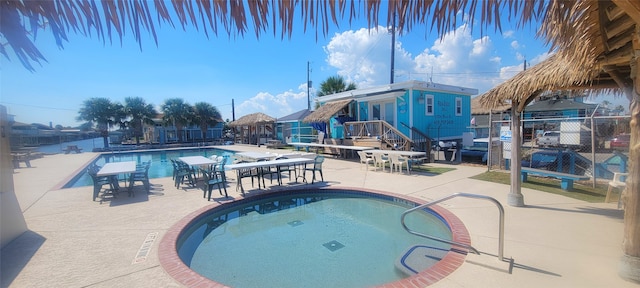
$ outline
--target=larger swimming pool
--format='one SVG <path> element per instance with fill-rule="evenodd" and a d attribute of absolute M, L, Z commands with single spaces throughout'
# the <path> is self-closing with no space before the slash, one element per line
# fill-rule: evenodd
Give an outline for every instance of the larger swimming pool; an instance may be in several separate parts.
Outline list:
<path fill-rule="evenodd" d="M 392 196 L 372 191 L 363 191 L 348 189 L 306 189 L 294 191 L 283 191 L 259 195 L 193 213 L 177 224 L 164 236 L 160 248 L 160 259 L 167 272 L 183 284 L 207 287 L 218 283 L 232 287 L 369 287 L 404 281 L 419 281 L 423 284 L 436 281 L 454 270 L 462 263 L 463 255 L 450 251 L 448 245 L 415 236 L 405 231 L 400 222 L 401 213 L 419 204 L 397 195 Z M 458 241 L 467 237 L 466 230 L 459 220 L 449 212 L 436 206 L 435 210 L 426 209 L 407 217 L 407 224 L 414 229 L 440 238 Z M 397 269 L 398 261 L 411 247 L 426 245 L 445 251 L 441 261 L 447 262 L 437 269 L 437 273 L 421 271 L 415 275 L 408 275 Z"/>
<path fill-rule="evenodd" d="M 235 152 L 226 150 L 211 148 L 201 149 L 183 149 L 161 150 L 152 150 L 131 152 L 109 153 L 103 154 L 92 162 L 101 166 L 106 163 L 113 162 L 135 161 L 141 163 L 151 161 L 151 165 L 149 171 L 149 178 L 160 178 L 172 176 L 173 170 L 172 163 L 168 160 L 186 156 L 197 156 L 199 155 L 207 157 L 215 156 L 232 156 Z M 94 185 L 91 178 L 84 170 L 76 175 L 62 187 L 65 188 L 89 186 Z"/>

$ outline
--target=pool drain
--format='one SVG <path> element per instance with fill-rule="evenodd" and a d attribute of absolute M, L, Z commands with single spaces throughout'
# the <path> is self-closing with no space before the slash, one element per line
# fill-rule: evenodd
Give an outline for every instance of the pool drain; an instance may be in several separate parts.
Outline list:
<path fill-rule="evenodd" d="M 344 245 L 339 242 L 335 240 L 328 242 L 323 244 L 324 247 L 333 252 L 342 248 L 345 247 Z"/>
<path fill-rule="evenodd" d="M 302 221 L 298 220 L 296 220 L 286 223 L 288 224 L 292 227 L 296 227 L 301 225 L 304 224 Z"/>

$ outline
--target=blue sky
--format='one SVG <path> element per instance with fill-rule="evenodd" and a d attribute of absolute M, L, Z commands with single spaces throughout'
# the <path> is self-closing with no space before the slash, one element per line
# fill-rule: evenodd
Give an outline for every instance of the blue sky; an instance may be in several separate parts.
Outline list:
<path fill-rule="evenodd" d="M 283 117 L 307 107 L 307 61 L 311 68 L 310 78 L 313 82 L 311 93 L 312 102 L 321 82 L 331 76 L 341 75 L 361 88 L 389 84 L 391 36 L 384 27 L 368 31 L 366 21 L 356 21 L 350 25 L 345 21 L 339 28 L 333 27 L 326 37 L 320 32 L 316 40 L 315 27 L 304 33 L 300 22 L 291 38 L 281 39 L 278 31 L 276 37 L 270 30 L 257 39 L 251 31 L 243 37 L 221 34 L 208 37 L 191 27 L 183 28 L 164 25 L 157 31 L 159 42 L 157 47 L 150 37 L 143 39 L 142 50 L 130 35 L 125 35 L 122 45 L 117 37 L 104 45 L 100 39 L 71 34 L 63 49 L 58 48 L 53 38 L 47 33 L 39 32 L 36 44 L 48 61 L 35 66 L 36 72 L 29 72 L 14 56 L 10 59 L 0 56 L 2 69 L 0 95 L 0 101 L 19 122 L 74 126 L 82 124 L 75 119 L 83 101 L 92 97 L 104 97 L 123 103 L 126 96 L 139 96 L 160 109 L 160 105 L 168 98 L 181 98 L 190 104 L 203 101 L 216 106 L 221 112 L 224 119 L 232 119 L 232 99 L 234 99 L 236 119 L 249 113 L 262 112 L 273 117 Z M 535 31 L 528 27 L 518 30 L 505 24 L 501 33 L 491 30 L 481 35 L 479 27 L 470 28 L 463 22 L 456 30 L 446 35 L 442 40 L 422 27 L 415 27 L 409 34 L 396 36 L 395 81 L 422 80 L 479 89 L 480 94 L 522 71 L 524 60 L 534 65 L 548 57 L 548 48 L 543 45 L 543 41 L 535 39 Z M 606 98 L 611 102 L 628 107 L 628 101 L 622 98 Z M 600 102 L 605 98 L 597 97 L 592 102 Z"/>

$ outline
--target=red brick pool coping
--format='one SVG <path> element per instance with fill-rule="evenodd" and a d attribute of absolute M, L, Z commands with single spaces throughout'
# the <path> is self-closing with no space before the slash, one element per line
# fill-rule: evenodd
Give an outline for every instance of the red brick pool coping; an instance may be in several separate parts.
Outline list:
<path fill-rule="evenodd" d="M 212 209 L 230 202 L 213 204 L 194 211 L 173 225 L 164 235 L 159 245 L 158 252 L 160 264 L 167 273 L 178 282 L 188 287 L 229 287 L 202 276 L 183 263 L 178 255 L 176 246 L 178 238 L 184 229 L 202 214 Z M 387 288 L 396 287 L 423 287 L 428 286 L 444 278 L 453 272 L 464 263 L 467 251 L 461 247 L 456 249 L 465 252 L 464 254 L 457 252 L 450 251 L 435 265 L 417 274 L 398 281 L 388 283 L 378 286 Z M 452 241 L 470 245 L 470 235 L 461 220 L 449 211 L 436 205 L 428 207 L 441 216 L 449 226 L 452 232 Z M 388 192 L 369 189 L 346 187 L 334 187 L 328 188 L 317 188 L 317 190 L 333 190 L 337 191 L 348 190 L 367 192 L 389 196 L 421 204 L 427 203 L 422 199 Z M 290 192 L 293 190 L 280 190 L 272 192 L 265 192 L 260 195 L 276 194 L 283 192 Z"/>

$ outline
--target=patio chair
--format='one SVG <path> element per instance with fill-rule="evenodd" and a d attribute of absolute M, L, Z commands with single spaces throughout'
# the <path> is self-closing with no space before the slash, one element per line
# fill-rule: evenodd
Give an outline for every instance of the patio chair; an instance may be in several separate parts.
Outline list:
<path fill-rule="evenodd" d="M 408 160 L 400 155 L 395 154 L 393 155 L 389 155 L 389 156 L 391 163 L 391 172 L 393 172 L 397 167 L 399 173 L 402 173 L 402 167 L 406 165 L 406 168 L 409 173 Z"/>
<path fill-rule="evenodd" d="M 391 162 L 390 161 L 389 156 L 386 154 L 381 154 L 375 153 L 374 156 L 376 168 L 377 171 L 377 166 L 379 166 L 381 167 L 383 172 L 385 171 L 386 164 Z"/>
<path fill-rule="evenodd" d="M 150 193 L 150 189 L 151 183 L 150 185 L 149 179 L 148 172 L 151 165 L 151 161 L 147 161 L 147 162 L 140 164 L 136 166 L 136 171 L 130 174 L 129 181 L 129 191 L 130 196 L 133 196 L 133 184 L 137 181 L 142 182 L 145 189 L 147 193 Z"/>
<path fill-rule="evenodd" d="M 285 172 L 288 173 L 289 181 L 291 181 L 291 172 L 293 172 L 297 180 L 297 173 L 296 166 L 294 165 L 281 165 L 277 166 L 278 173 L 278 177 L 279 185 L 282 185 L 281 174 L 281 173 Z M 283 156 L 279 156 L 274 160 L 288 159 L 288 157 Z"/>
<path fill-rule="evenodd" d="M 244 178 L 251 178 L 252 187 L 254 187 L 254 178 L 257 177 L 258 179 L 258 183 L 260 186 L 260 177 L 258 171 L 260 170 L 253 168 L 244 168 L 246 169 L 241 169 L 237 170 L 238 179 L 237 180 L 240 185 L 236 187 L 236 192 L 239 186 L 240 187 L 242 186 L 240 181 Z M 237 164 L 243 163 L 247 163 L 249 161 L 238 161 L 234 163 L 238 163 Z"/>
<path fill-rule="evenodd" d="M 622 196 L 623 192 L 626 187 L 626 183 L 622 178 L 628 176 L 628 173 L 614 172 L 614 176 L 612 180 L 609 184 L 605 200 L 605 204 L 609 202 L 611 193 L 614 188 L 619 190 L 620 192 L 618 200 L 618 209 L 621 208 L 622 200 Z"/>
<path fill-rule="evenodd" d="M 375 165 L 375 161 L 373 157 L 363 151 L 357 151 L 358 154 L 360 158 L 360 163 L 364 165 L 364 166 L 367 171 L 370 169 L 368 168 L 370 163 Z"/>
<path fill-rule="evenodd" d="M 222 195 L 222 187 L 224 190 L 224 196 L 228 197 L 226 188 L 227 184 L 225 171 L 223 170 L 202 170 L 203 180 L 204 185 L 203 186 L 203 199 L 205 196 L 209 202 L 211 199 L 211 195 L 213 187 L 217 185 L 220 195 Z"/>
<path fill-rule="evenodd" d="M 195 171 L 185 163 L 181 161 L 177 160 L 171 160 L 175 161 L 174 172 L 175 178 L 174 176 L 175 183 L 174 183 L 176 188 L 179 188 L 181 184 L 183 184 L 185 180 L 188 180 L 190 185 L 195 185 L 196 182 Z"/>
<path fill-rule="evenodd" d="M 306 167 L 305 165 L 304 172 L 304 180 L 306 183 L 306 171 L 311 171 L 313 175 L 311 185 L 315 182 L 316 177 L 316 173 L 314 172 L 318 171 L 321 177 L 322 182 L 324 182 L 322 168 L 322 164 L 324 161 L 325 157 L 319 155 L 315 157 L 314 162 L 312 167 Z"/>
<path fill-rule="evenodd" d="M 99 195 L 102 191 L 102 197 L 110 193 L 114 198 L 115 196 L 116 190 L 113 184 L 111 177 L 107 176 L 97 176 L 97 172 L 99 171 L 101 167 L 97 165 L 93 164 L 87 168 L 87 174 L 89 174 L 92 179 L 93 183 L 93 200 L 94 202 Z M 106 185 L 109 187 L 105 189 L 102 188 Z"/>
<path fill-rule="evenodd" d="M 259 175 L 259 179 L 261 177 L 262 179 L 263 187 L 267 188 L 266 187 L 266 185 L 264 181 L 265 176 L 268 175 L 270 179 L 270 182 L 272 185 L 273 181 L 273 176 L 275 175 L 278 182 L 280 185 L 280 180 L 279 171 L 277 167 L 275 166 L 265 166 L 267 167 L 262 167 L 257 169 Z M 256 162 L 260 162 L 267 161 L 267 159 L 260 159 Z"/>

